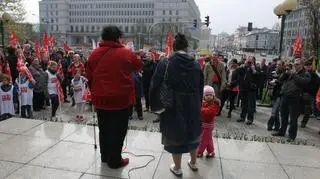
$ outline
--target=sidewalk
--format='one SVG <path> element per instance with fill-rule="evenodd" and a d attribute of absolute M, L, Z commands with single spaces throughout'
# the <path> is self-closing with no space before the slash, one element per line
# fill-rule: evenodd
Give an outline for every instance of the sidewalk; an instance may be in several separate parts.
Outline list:
<path fill-rule="evenodd" d="M 106 165 L 101 163 L 99 157 L 100 156 L 99 149 L 95 151 L 93 145 L 93 126 L 61 123 L 56 123 L 38 120 L 29 120 L 13 118 L 8 120 L 0 122 L 0 178 L 7 178 L 11 179 L 22 178 L 48 178 L 71 179 L 75 178 L 88 179 L 101 178 L 105 179 L 120 178 L 128 178 L 128 172 L 131 168 L 142 166 L 148 163 L 153 158 L 148 156 L 142 157 L 136 157 L 131 154 L 123 154 L 130 158 L 130 163 L 127 167 L 117 170 L 110 170 Z M 319 178 L 320 172 L 320 149 L 311 146 L 293 145 L 232 140 L 218 138 L 215 142 L 216 152 L 216 158 L 212 159 L 200 159 L 198 162 L 199 168 L 199 172 L 195 173 L 190 170 L 186 163 L 188 158 L 186 154 L 183 158 L 183 165 L 184 178 L 195 179 L 280 179 L 315 179 Z M 156 158 L 147 167 L 130 172 L 131 179 L 171 179 L 175 178 L 170 172 L 168 168 L 172 162 L 170 154 L 164 151 L 161 142 L 161 137 L 159 133 L 155 133 L 129 130 L 124 151 L 131 152 L 137 155 L 152 155 Z"/>

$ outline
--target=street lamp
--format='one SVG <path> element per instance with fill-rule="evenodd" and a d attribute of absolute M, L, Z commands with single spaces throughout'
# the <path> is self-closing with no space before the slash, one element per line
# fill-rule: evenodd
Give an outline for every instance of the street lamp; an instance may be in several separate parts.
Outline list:
<path fill-rule="evenodd" d="M 274 12 L 280 19 L 281 17 L 281 24 L 280 39 L 279 56 L 279 58 L 281 58 L 282 50 L 283 38 L 284 32 L 285 22 L 287 15 L 289 15 L 292 11 L 292 10 L 296 9 L 297 5 L 297 0 L 286 0 L 281 4 L 279 4 L 279 5 L 275 7 Z"/>

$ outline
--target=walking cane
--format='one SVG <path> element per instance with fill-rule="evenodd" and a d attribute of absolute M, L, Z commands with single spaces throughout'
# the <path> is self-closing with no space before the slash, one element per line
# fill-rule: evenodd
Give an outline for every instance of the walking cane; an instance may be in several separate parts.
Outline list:
<path fill-rule="evenodd" d="M 91 104 L 92 111 L 93 115 L 92 114 L 93 119 L 93 123 L 94 135 L 94 149 L 96 150 L 97 149 L 96 134 L 96 117 L 94 109 L 93 104 Z"/>

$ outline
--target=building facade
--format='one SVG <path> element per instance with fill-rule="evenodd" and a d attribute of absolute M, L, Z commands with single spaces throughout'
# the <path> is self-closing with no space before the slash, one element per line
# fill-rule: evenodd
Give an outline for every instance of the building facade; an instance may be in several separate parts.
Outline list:
<path fill-rule="evenodd" d="M 245 35 L 240 38 L 240 47 L 243 51 L 250 52 L 262 52 L 271 54 L 275 54 L 278 50 L 279 45 L 280 41 L 279 42 L 280 36 L 280 32 L 276 30 L 267 29 L 263 29 L 255 30 Z"/>
<path fill-rule="evenodd" d="M 126 37 L 141 41 L 144 39 L 152 39 L 149 33 L 166 25 L 170 27 L 174 24 L 175 26 L 167 30 L 175 32 L 188 32 L 195 39 L 199 38 L 199 34 L 198 30 L 190 29 L 195 18 L 200 22 L 200 12 L 194 0 L 107 0 L 43 0 L 39 2 L 40 20 L 44 31 L 55 35 L 57 40 L 61 42 L 65 41 L 74 46 L 79 46 L 83 44 L 90 44 L 99 40 L 101 31 L 105 25 L 116 25 L 124 32 Z M 163 37 L 167 37 L 164 33 Z"/>

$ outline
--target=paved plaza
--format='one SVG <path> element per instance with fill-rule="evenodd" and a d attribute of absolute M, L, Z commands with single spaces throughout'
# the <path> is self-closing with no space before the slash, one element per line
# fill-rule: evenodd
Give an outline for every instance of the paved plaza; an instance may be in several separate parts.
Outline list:
<path fill-rule="evenodd" d="M 9 178 L 7 179 L 23 178 L 27 179 L 34 178 L 66 178 L 71 179 L 75 178 L 94 179 L 129 178 L 128 173 L 130 171 L 130 178 L 135 179 L 143 178 L 144 179 L 166 179 L 175 178 L 170 172 L 168 167 L 172 162 L 170 154 L 164 151 L 161 142 L 161 137 L 160 133 L 134 130 L 129 130 L 124 149 L 124 156 L 130 157 L 130 164 L 122 169 L 114 170 L 110 170 L 106 165 L 101 163 L 99 149 L 94 150 L 93 141 L 93 126 L 77 124 L 15 118 L 13 118 L 0 122 L 0 178 Z M 320 151 L 317 147 L 311 146 L 249 141 L 215 138 L 216 158 L 212 159 L 201 158 L 198 162 L 199 166 L 199 172 L 194 173 L 188 168 L 187 164 L 188 156 L 184 154 L 183 161 L 183 177 L 191 179 L 252 179 L 260 178 L 271 179 L 317 179 L 320 174 Z M 150 161 L 151 161 L 147 167 L 131 171 L 131 169 L 146 165 Z M 151 155 L 149 156 L 135 156 L 133 155 Z M 255 125 L 260 126 L 257 121 Z"/>

